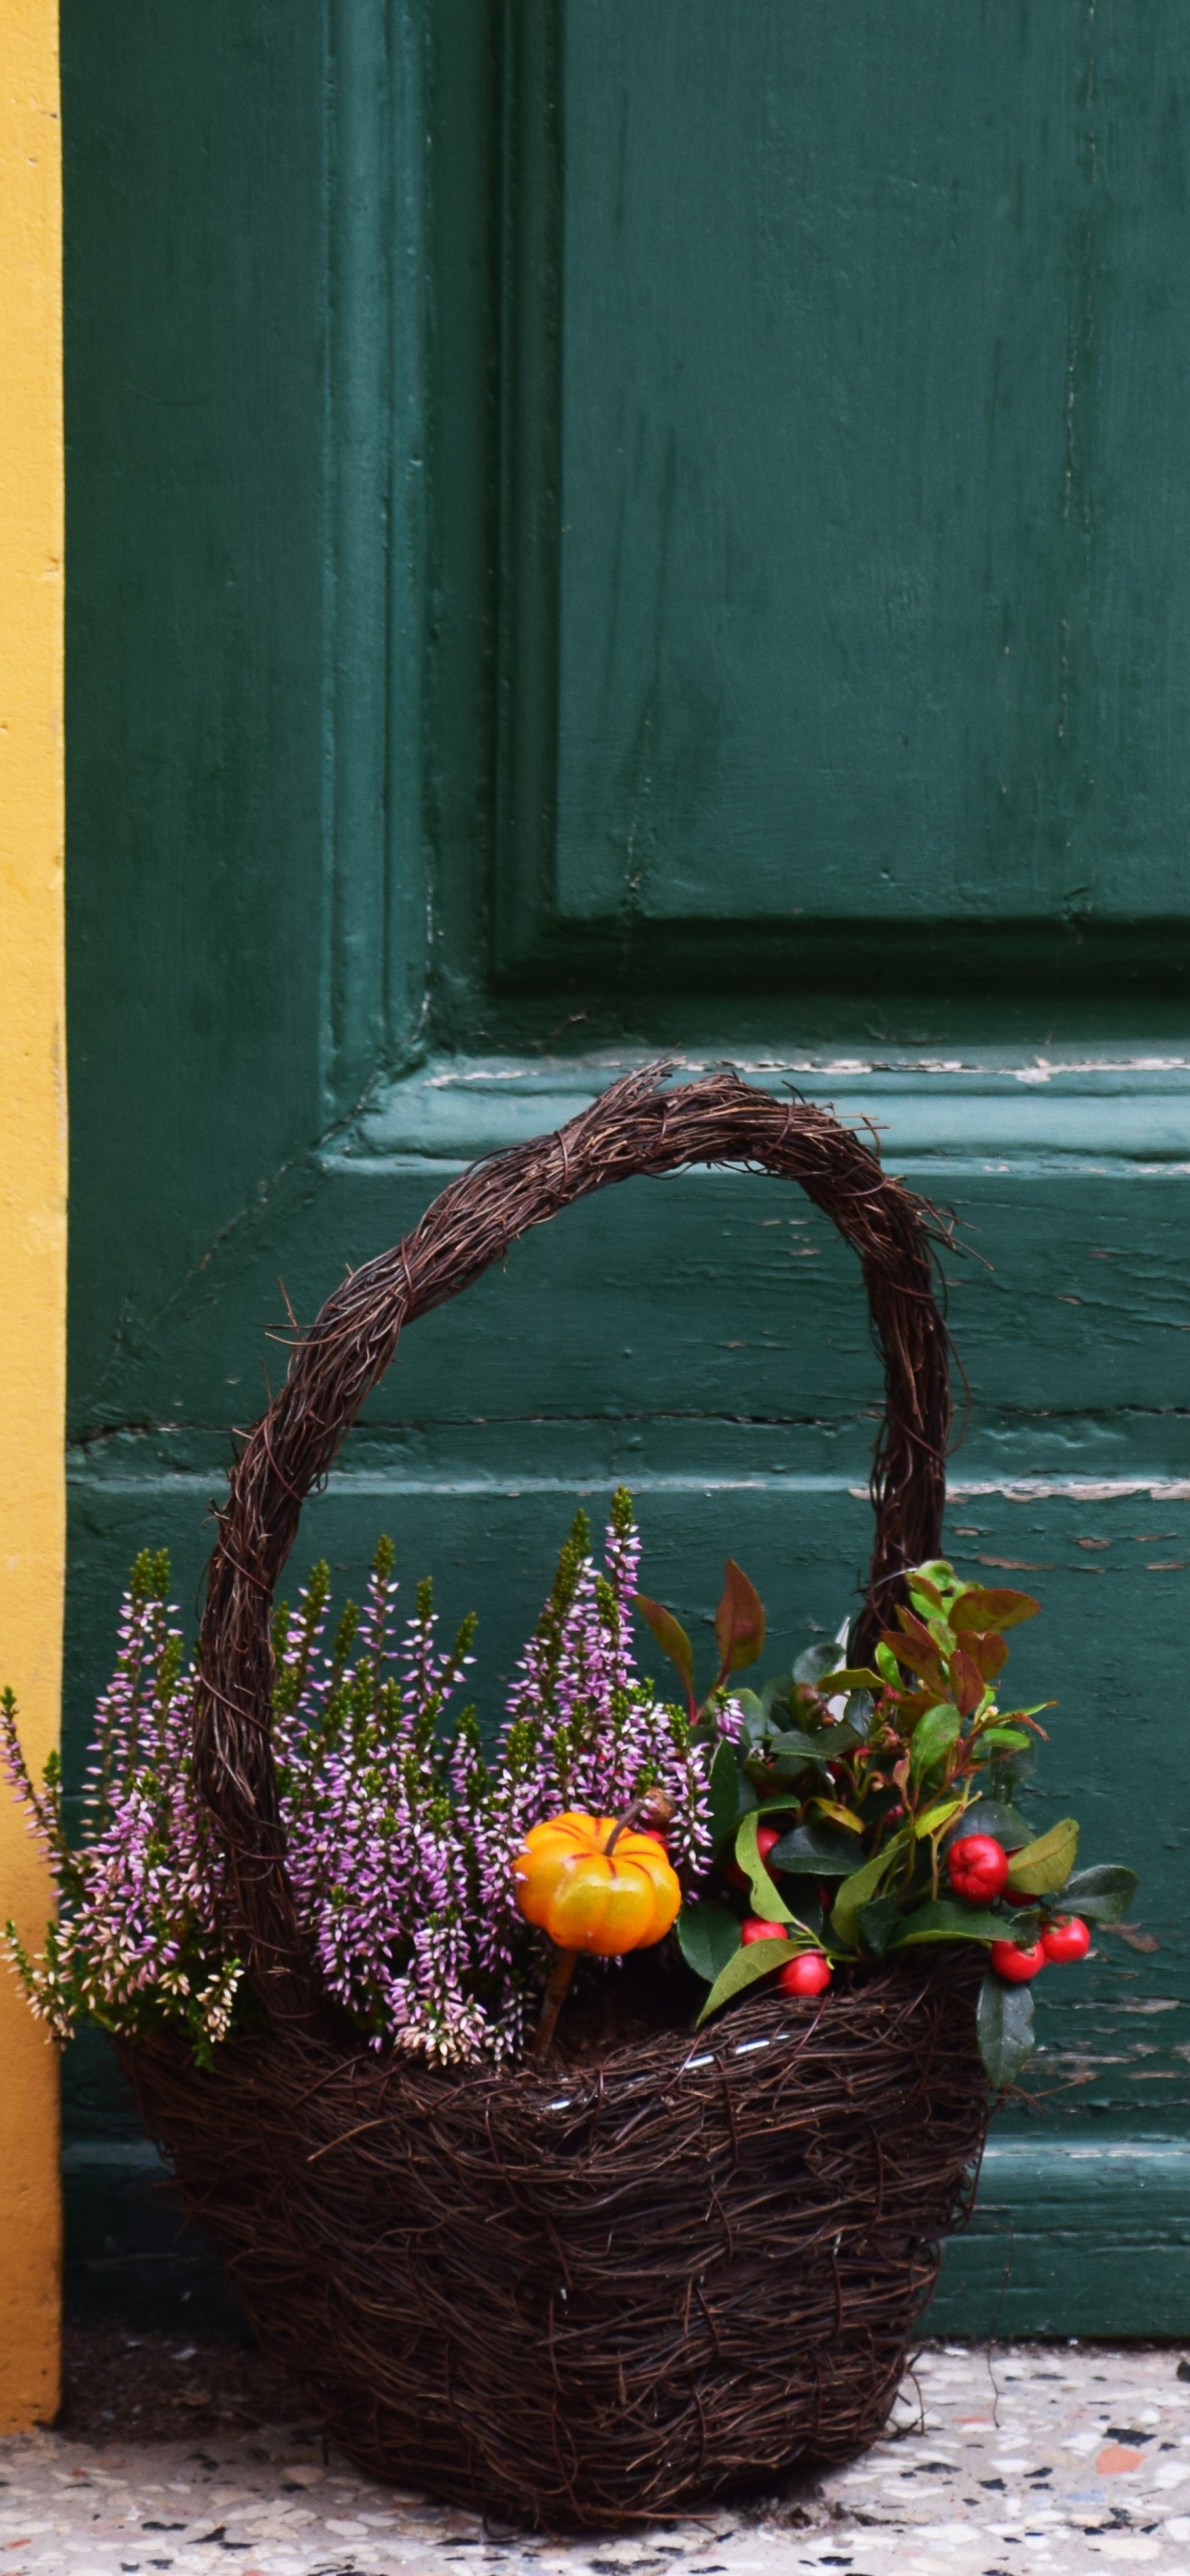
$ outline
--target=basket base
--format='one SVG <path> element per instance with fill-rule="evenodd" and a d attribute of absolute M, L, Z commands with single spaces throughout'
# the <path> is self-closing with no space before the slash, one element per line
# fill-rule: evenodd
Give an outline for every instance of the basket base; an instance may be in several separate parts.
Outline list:
<path fill-rule="evenodd" d="M 226 2045 L 210 2074 L 166 2047 L 124 2051 L 147 2125 L 173 2160 L 185 2199 L 217 2246 L 264 2347 L 308 2386 L 335 2441 L 370 2472 L 537 2529 L 608 2529 L 670 2517 L 854 2455 L 883 2429 L 902 2376 L 907 2346 L 936 2279 L 940 2239 L 968 2210 L 989 2107 L 972 2012 L 979 1970 L 964 1952 L 844 1974 L 822 1999 L 750 1999 L 696 2040 L 675 2031 L 566 2072 L 446 2075 L 275 2034 Z"/>

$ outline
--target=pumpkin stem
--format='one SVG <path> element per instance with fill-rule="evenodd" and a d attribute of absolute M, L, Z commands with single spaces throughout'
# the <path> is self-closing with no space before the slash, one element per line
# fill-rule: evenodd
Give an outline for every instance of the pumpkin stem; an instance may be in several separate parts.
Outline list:
<path fill-rule="evenodd" d="M 604 1857 L 610 1856 L 619 1838 L 642 1814 L 652 1823 L 660 1826 L 669 1822 L 673 1812 L 671 1803 L 662 1791 L 653 1786 L 634 1799 L 622 1816 L 617 1819 L 603 1847 Z"/>
<path fill-rule="evenodd" d="M 531 2055 L 535 2060 L 544 2057 L 552 2041 L 561 2009 L 570 1985 L 579 1951 L 559 1947 L 556 1951 L 546 1989 L 542 2012 L 531 2048 Z"/>
<path fill-rule="evenodd" d="M 643 1798 L 638 1798 L 632 1802 L 622 1816 L 617 1819 L 610 1834 L 602 1848 L 605 1857 L 610 1857 L 620 1836 L 635 1822 L 642 1809 L 645 1802 Z"/>

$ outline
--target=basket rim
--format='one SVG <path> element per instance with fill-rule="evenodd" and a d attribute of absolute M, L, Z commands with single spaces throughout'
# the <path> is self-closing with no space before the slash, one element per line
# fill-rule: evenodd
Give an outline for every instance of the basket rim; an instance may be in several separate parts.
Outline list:
<path fill-rule="evenodd" d="M 590 2107 L 578 2097 L 585 2091 L 601 2098 L 616 2086 L 634 2087 L 657 2072 L 658 2059 L 671 2061 L 667 2082 L 786 2040 L 806 2048 L 822 2024 L 830 2027 L 887 2000 L 895 2011 L 900 1987 L 907 2006 L 927 1981 L 975 1990 L 982 1969 L 971 1944 L 956 1940 L 931 1944 L 928 1963 L 916 1952 L 843 1963 L 832 1985 L 817 1997 L 784 1997 L 766 1986 L 731 2000 L 702 2030 L 685 2023 L 660 2024 L 649 2033 L 612 2041 L 595 2056 L 579 2058 L 556 2054 L 545 2060 L 431 2062 L 415 2051 L 374 2050 L 365 2040 L 320 2032 L 299 2033 L 298 2046 L 325 2060 L 325 2078 L 363 2076 L 398 2098 L 412 2091 L 426 2105 L 499 2097 L 539 2109 L 552 2107 L 543 2097 L 570 2085 L 576 2111 Z M 278 2042 L 288 2045 L 290 2036 L 265 2025 L 227 2038 L 211 2068 L 199 2065 L 185 2040 L 171 2032 L 117 2040 L 118 2049 L 132 2060 L 141 2055 L 194 2065 L 198 2076 L 255 2056 L 265 2061 Z"/>

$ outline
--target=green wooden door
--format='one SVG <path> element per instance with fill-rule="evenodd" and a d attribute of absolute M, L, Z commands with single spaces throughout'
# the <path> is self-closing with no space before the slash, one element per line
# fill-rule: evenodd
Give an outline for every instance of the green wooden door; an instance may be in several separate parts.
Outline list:
<path fill-rule="evenodd" d="M 189 1609 L 229 1443 L 283 1363 L 265 1331 L 398 1235 L 466 1158 L 555 1122 L 642 1052 L 720 1059 L 880 1123 L 886 1158 L 960 1217 L 950 1303 L 972 1405 L 952 1479 L 949 1546 L 963 1568 L 1020 1570 L 1047 1606 L 1018 1655 L 1027 1681 L 1064 1699 L 1042 1787 L 1145 1875 L 1139 1926 L 1042 1991 L 1048 2111 L 1001 2118 L 974 2233 L 952 2256 L 937 2314 L 948 2331 L 1189 2333 L 1190 2076 L 1183 1861 L 1190 1807 L 1175 1770 L 1190 1570 L 1190 444 L 1190 25 L 1178 2 L 790 0 L 201 0 L 65 0 L 73 1317 L 70 1740 L 76 1766 L 128 1559 L 145 1539 L 169 1542 Z M 864 1558 L 875 1371 L 853 1268 L 810 1211 L 745 1175 L 693 1175 L 575 1211 L 411 1338 L 309 1524 L 309 1546 L 357 1577 L 378 1527 L 392 1530 L 407 1580 L 432 1567 L 448 1613 L 479 1608 L 484 1702 L 492 1717 L 574 1498 L 634 1485 L 651 1589 L 704 1622 L 729 1549 L 760 1583 L 782 1648 L 838 1624 Z M 184 2274 L 142 2217 L 143 2154 L 101 2061 L 80 2050 L 70 2072 L 68 2157 L 80 2292 L 158 2298 Z"/>

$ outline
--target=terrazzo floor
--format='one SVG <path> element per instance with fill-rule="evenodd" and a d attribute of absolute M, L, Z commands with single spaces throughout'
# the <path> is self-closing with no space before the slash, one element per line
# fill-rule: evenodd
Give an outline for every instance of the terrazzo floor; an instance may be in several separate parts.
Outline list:
<path fill-rule="evenodd" d="M 1171 2351 L 1085 2347 L 930 2348 L 918 2357 L 885 2439 L 852 2467 L 756 2504 L 609 2539 L 528 2538 L 360 2477 L 307 2426 L 265 2427 L 166 2442 L 85 2441 L 48 2431 L 0 2442 L 0 2569 L 12 2576 L 142 2576 L 233 2567 L 244 2576 L 405 2576 L 405 2571 L 530 2571 L 546 2576 L 795 2576 L 795 2571 L 841 2569 L 853 2576 L 1017 2576 L 1017 2571 L 1112 2571 L 1112 2576 L 1190 2576 L 1190 2361 Z"/>

